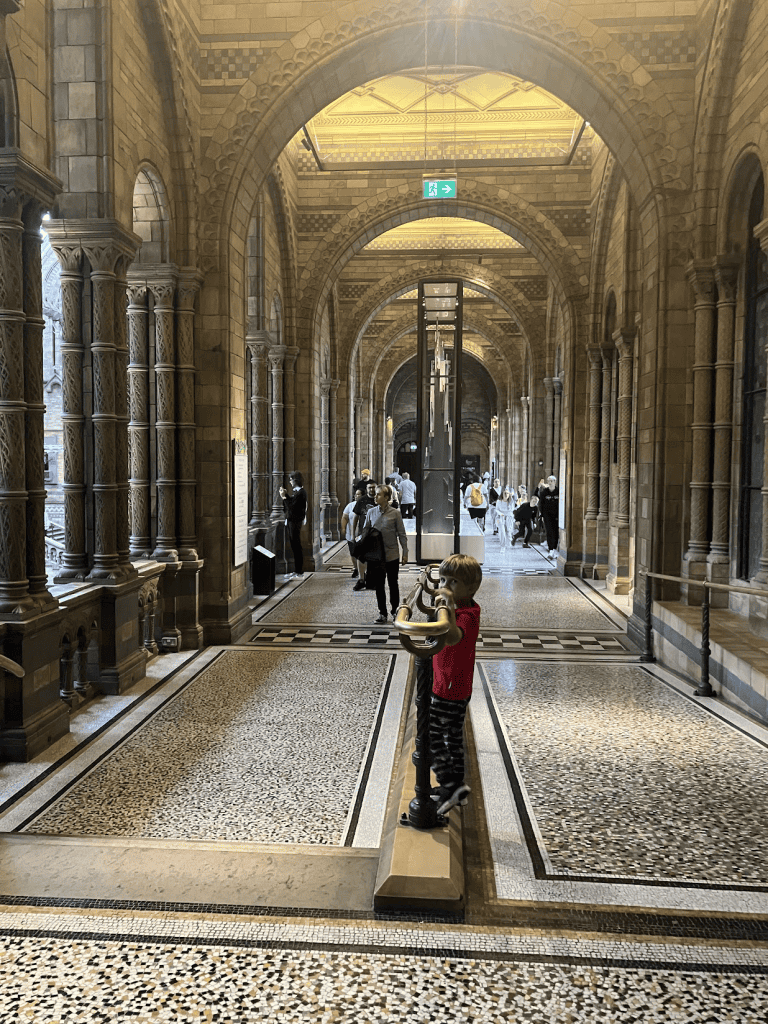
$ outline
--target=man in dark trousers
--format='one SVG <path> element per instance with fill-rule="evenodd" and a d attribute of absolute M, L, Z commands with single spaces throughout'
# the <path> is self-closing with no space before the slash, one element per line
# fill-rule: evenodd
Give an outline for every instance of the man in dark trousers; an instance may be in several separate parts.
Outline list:
<path fill-rule="evenodd" d="M 282 499 L 285 513 L 288 536 L 293 555 L 295 572 L 286 574 L 285 578 L 290 579 L 296 577 L 300 578 L 304 576 L 303 561 L 303 551 L 301 541 L 301 531 L 307 512 L 307 496 L 303 486 L 303 475 L 299 472 L 293 472 L 289 477 L 292 493 L 281 487 L 279 492 Z"/>
<path fill-rule="evenodd" d="M 538 497 L 535 495 L 531 497 L 529 502 L 525 502 L 515 509 L 513 515 L 518 524 L 518 528 L 510 543 L 514 546 L 517 540 L 524 534 L 524 540 L 523 547 L 528 549 L 532 530 L 533 523 L 537 513 Z"/>

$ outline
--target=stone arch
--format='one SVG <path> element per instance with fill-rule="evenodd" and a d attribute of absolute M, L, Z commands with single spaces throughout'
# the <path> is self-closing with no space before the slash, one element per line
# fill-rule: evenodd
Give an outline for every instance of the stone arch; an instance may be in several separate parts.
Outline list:
<path fill-rule="evenodd" d="M 759 154 L 752 146 L 741 153 L 728 173 L 724 194 L 724 201 L 720 204 L 717 249 L 719 254 L 728 254 L 743 253 L 747 229 L 749 198 L 759 177 L 764 174 L 762 161 Z"/>
<path fill-rule="evenodd" d="M 529 343 L 543 327 L 542 316 L 529 300 L 515 287 L 513 282 L 488 267 L 459 260 L 442 262 L 438 273 L 461 278 L 506 310 L 520 325 L 523 335 Z M 367 325 L 388 302 L 414 287 L 420 279 L 435 275 L 435 262 L 425 260 L 410 264 L 402 270 L 383 279 L 361 299 L 347 316 L 347 327 L 340 343 L 340 355 L 352 363 L 359 348 L 360 337 Z"/>
<path fill-rule="evenodd" d="M 604 172 L 600 189 L 593 233 L 593 243 L 590 275 L 591 297 L 589 312 L 593 330 L 597 329 L 604 306 L 605 276 L 612 219 L 616 204 L 624 177 L 618 163 L 609 155 Z M 593 342 L 593 338 L 584 338 L 586 346 Z"/>
<path fill-rule="evenodd" d="M 453 217 L 477 221 L 499 229 L 522 244 L 546 270 L 563 305 L 583 294 L 588 281 L 586 271 L 578 254 L 559 229 L 536 207 L 505 189 L 469 179 L 462 181 L 462 201 L 437 201 L 426 203 L 420 198 L 421 178 L 378 193 L 375 198 L 361 204 L 342 218 L 330 231 L 331 241 L 322 240 L 305 264 L 300 285 L 302 291 L 300 317 L 315 325 L 326 294 L 349 260 L 374 238 L 401 224 L 434 217 Z"/>
<path fill-rule="evenodd" d="M 171 236 L 171 255 L 179 265 L 196 265 L 199 212 L 196 198 L 200 195 L 197 164 L 189 107 L 184 88 L 184 76 L 172 16 L 168 8 L 168 0 L 145 0 L 139 7 L 145 30 L 145 41 L 153 59 L 158 88 L 164 100 L 163 107 L 167 121 L 172 177 L 172 189 L 175 234 Z M 137 154 L 134 166 L 139 167 L 140 159 Z"/>
<path fill-rule="evenodd" d="M 144 265 L 155 265 L 170 262 L 171 220 L 167 192 L 161 175 L 152 165 L 144 165 L 139 170 L 135 179 L 133 195 L 133 230 L 142 240 L 142 244 L 133 262 L 133 268 Z"/>
<path fill-rule="evenodd" d="M 554 92 L 567 92 L 569 104 L 587 118 L 627 170 L 631 190 L 640 209 L 651 203 L 661 213 L 667 193 L 689 191 L 682 168 L 690 157 L 690 142 L 666 94 L 646 70 L 620 43 L 569 5 L 550 0 L 544 14 L 538 4 L 511 5 L 501 0 L 477 0 L 462 17 L 462 30 L 454 51 L 453 10 L 434 12 L 426 61 L 434 65 L 458 63 L 516 74 Z M 237 220 L 248 222 L 237 207 L 245 196 L 254 194 L 298 127 L 344 92 L 370 79 L 425 64 L 424 18 L 418 6 L 407 0 L 383 0 L 374 7 L 366 0 L 354 0 L 331 10 L 278 47 L 234 97 L 208 144 L 202 163 L 204 192 L 208 199 L 201 231 L 207 251 L 227 252 L 230 231 Z"/>
<path fill-rule="evenodd" d="M 296 289 L 295 285 L 296 255 L 295 232 L 290 213 L 290 205 L 286 200 L 286 190 L 281 168 L 277 165 L 267 179 L 267 187 L 272 204 L 279 240 L 281 278 L 283 293 L 283 307 L 291 312 L 296 310 Z M 293 323 L 283 321 L 283 326 L 288 337 L 293 338 Z M 294 344 L 291 340 L 283 343 Z"/>
<path fill-rule="evenodd" d="M 741 52 L 749 16 L 752 9 L 752 0 L 720 0 L 710 40 L 695 126 L 694 149 L 694 196 L 697 196 L 694 254 L 698 259 L 714 255 L 713 249 L 720 234 L 717 228 L 720 204 L 712 201 L 712 197 L 723 194 L 720 185 L 726 181 L 725 170 L 722 164 L 726 135 L 722 128 L 731 106 L 736 77 L 740 65 L 737 56 Z"/>

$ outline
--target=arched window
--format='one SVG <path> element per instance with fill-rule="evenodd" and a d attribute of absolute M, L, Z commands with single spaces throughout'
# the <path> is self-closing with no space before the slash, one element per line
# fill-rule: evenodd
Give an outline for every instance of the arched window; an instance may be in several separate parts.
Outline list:
<path fill-rule="evenodd" d="M 743 397 L 743 434 L 739 532 L 739 577 L 749 579 L 757 573 L 762 549 L 762 531 L 763 503 L 762 499 L 764 446 L 765 438 L 764 419 L 766 399 L 766 365 L 765 354 L 768 337 L 768 258 L 754 235 L 754 228 L 763 219 L 764 183 L 761 175 L 752 191 L 747 225 L 744 321 Z"/>

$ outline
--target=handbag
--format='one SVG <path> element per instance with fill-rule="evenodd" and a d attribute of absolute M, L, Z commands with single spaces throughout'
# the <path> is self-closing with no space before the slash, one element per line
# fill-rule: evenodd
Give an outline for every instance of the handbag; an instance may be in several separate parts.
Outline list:
<path fill-rule="evenodd" d="M 364 530 L 359 540 L 352 545 L 351 551 L 352 557 L 359 561 L 372 562 L 385 562 L 385 552 L 383 540 L 379 531 L 372 527 L 369 527 Z"/>

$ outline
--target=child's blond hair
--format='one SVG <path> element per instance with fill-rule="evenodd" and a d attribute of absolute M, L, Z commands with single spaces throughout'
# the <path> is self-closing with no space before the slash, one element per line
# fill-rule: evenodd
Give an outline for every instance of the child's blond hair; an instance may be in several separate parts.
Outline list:
<path fill-rule="evenodd" d="M 440 564 L 440 574 L 459 580 L 474 597 L 481 584 L 483 576 L 480 564 L 475 558 L 464 554 L 451 554 Z"/>

